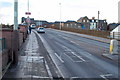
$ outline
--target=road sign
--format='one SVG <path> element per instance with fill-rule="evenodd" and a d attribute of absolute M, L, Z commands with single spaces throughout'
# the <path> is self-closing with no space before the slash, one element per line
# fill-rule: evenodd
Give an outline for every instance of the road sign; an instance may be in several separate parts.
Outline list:
<path fill-rule="evenodd" d="M 26 12 L 25 14 L 27 15 L 31 15 L 31 12 Z"/>

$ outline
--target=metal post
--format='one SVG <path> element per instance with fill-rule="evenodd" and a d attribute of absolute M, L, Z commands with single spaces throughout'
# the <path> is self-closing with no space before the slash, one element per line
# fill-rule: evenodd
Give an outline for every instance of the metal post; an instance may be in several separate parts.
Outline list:
<path fill-rule="evenodd" d="M 14 30 L 18 30 L 18 0 L 14 0 Z"/>
<path fill-rule="evenodd" d="M 28 1 L 28 13 L 29 11 L 29 0 Z"/>
<path fill-rule="evenodd" d="M 118 23 L 120 23 L 120 0 L 118 3 Z"/>
<path fill-rule="evenodd" d="M 14 0 L 14 25 L 13 38 L 12 44 L 13 48 L 13 52 L 12 56 L 13 60 L 13 64 L 17 64 L 18 62 L 18 57 L 19 43 L 19 38 L 18 25 L 18 0 Z"/>
<path fill-rule="evenodd" d="M 98 31 L 99 25 L 99 17 L 100 11 L 98 11 L 98 20 L 97 29 Z"/>
<path fill-rule="evenodd" d="M 60 7 L 60 31 L 61 29 L 61 3 L 59 3 Z"/>

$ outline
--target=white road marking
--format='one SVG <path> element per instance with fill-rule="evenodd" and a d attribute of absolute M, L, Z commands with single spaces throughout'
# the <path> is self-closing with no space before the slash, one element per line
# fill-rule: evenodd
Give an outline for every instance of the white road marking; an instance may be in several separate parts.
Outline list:
<path fill-rule="evenodd" d="M 65 53 L 64 54 L 74 62 L 75 62 L 72 58 Z"/>
<path fill-rule="evenodd" d="M 74 54 L 76 53 L 74 52 L 71 53 L 80 59 L 85 62 L 85 61 L 82 57 L 77 55 L 78 54 Z"/>
<path fill-rule="evenodd" d="M 64 55 L 66 55 L 74 62 L 85 62 L 85 61 L 82 57 L 77 55 L 78 54 L 74 54 L 76 53 L 72 51 L 72 50 L 65 46 L 60 44 L 61 43 L 56 42 L 56 44 L 60 45 L 61 47 L 65 48 L 65 51 L 71 53 L 75 56 L 79 58 L 79 59 L 83 61 L 74 61 L 71 57 L 66 54 Z"/>
<path fill-rule="evenodd" d="M 70 41 L 70 42 L 75 44 L 78 45 L 79 45 L 79 44 L 73 41 Z"/>
<path fill-rule="evenodd" d="M 109 79 L 105 78 L 113 75 L 111 74 L 108 74 L 104 75 L 99 75 L 106 80 L 110 80 Z"/>
<path fill-rule="evenodd" d="M 61 75 L 64 79 L 65 77 L 62 73 L 60 69 L 54 59 L 52 54 L 54 53 L 53 49 L 51 49 L 51 48 L 45 39 L 35 31 L 34 31 L 39 37 L 41 40 L 43 44 L 50 56 L 55 65 L 58 70 L 60 74 L 59 77 Z M 58 72 L 57 71 L 57 73 L 58 73 Z"/>
<path fill-rule="evenodd" d="M 65 62 L 61 59 L 60 55 L 59 57 L 57 53 L 55 53 L 56 57 L 63 63 Z"/>

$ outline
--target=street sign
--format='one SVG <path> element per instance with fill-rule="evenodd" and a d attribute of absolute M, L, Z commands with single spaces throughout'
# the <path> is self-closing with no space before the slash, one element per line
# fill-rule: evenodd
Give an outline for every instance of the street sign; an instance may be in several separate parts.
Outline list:
<path fill-rule="evenodd" d="M 26 12 L 25 14 L 27 15 L 31 15 L 31 12 Z"/>

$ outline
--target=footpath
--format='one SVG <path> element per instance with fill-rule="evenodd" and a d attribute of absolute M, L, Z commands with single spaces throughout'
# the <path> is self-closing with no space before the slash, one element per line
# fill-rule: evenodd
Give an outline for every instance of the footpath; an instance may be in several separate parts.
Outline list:
<path fill-rule="evenodd" d="M 11 66 L 8 70 L 4 76 L 2 80 L 8 80 L 12 79 L 10 80 L 16 79 L 14 80 L 19 79 L 33 80 L 37 78 L 48 80 L 50 80 L 50 75 L 47 69 L 48 69 L 48 66 L 43 56 L 41 56 L 39 49 L 39 47 L 37 39 L 34 33 L 32 32 L 28 37 L 25 42 L 22 46 L 22 47 L 20 51 L 18 64 L 15 66 Z"/>

